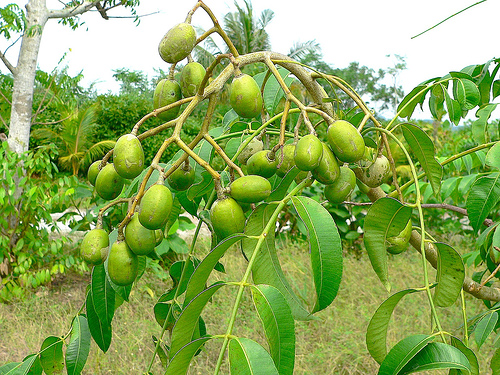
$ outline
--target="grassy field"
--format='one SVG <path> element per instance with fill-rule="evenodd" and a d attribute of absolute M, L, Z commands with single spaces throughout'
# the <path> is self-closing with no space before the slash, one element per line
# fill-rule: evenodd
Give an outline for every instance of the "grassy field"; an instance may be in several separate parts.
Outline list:
<path fill-rule="evenodd" d="M 297 322 L 296 374 L 376 374 L 378 366 L 367 352 L 365 342 L 365 331 L 370 318 L 380 303 L 388 296 L 372 270 L 367 255 L 357 259 L 347 254 L 344 261 L 344 275 L 339 293 L 332 306 L 316 315 L 318 319 L 306 322 Z M 70 326 L 72 316 L 79 310 L 84 300 L 86 286 L 90 275 L 69 275 L 56 281 L 49 287 L 42 288 L 25 301 L 9 305 L 0 305 L 0 365 L 12 361 L 20 361 L 25 356 L 38 350 L 44 338 L 50 335 L 64 335 Z M 153 347 L 151 336 L 159 334 L 160 328 L 154 319 L 152 309 L 156 299 L 170 286 L 154 275 L 146 273 L 133 290 L 130 302 L 123 305 L 117 310 L 113 323 L 113 340 L 109 351 L 103 355 L 94 343 L 83 374 L 139 374 L 144 373 L 151 358 Z M 430 332 L 430 320 L 424 293 L 415 293 L 404 298 L 396 308 L 389 329 L 388 341 L 390 346 L 409 334 Z M 307 300 L 313 293 L 313 286 L 308 276 L 308 255 L 305 246 L 289 245 L 280 250 L 283 267 L 297 292 Z M 421 287 L 420 259 L 414 251 L 390 258 L 390 274 L 394 292 L 409 287 Z M 234 290 L 216 294 L 203 313 L 210 334 L 224 334 L 234 297 Z M 246 295 L 240 310 L 236 334 L 263 342 L 263 332 L 251 302 L 250 295 Z M 215 274 L 214 279 L 237 281 L 244 269 L 245 261 L 236 249 L 231 249 L 222 260 L 229 274 Z M 189 374 L 211 374 L 218 355 L 218 342 L 212 342 L 196 359 Z M 459 304 L 453 308 L 439 311 L 444 330 L 462 337 Z M 481 374 L 489 374 L 489 359 L 493 353 L 490 337 L 483 347 L 480 358 Z M 482 309 L 481 303 L 467 297 L 467 311 L 470 317 Z M 157 362 L 153 368 L 154 374 L 163 374 L 161 367 Z M 448 374 L 447 370 L 431 374 Z M 225 367 L 223 373 L 228 374 Z"/>

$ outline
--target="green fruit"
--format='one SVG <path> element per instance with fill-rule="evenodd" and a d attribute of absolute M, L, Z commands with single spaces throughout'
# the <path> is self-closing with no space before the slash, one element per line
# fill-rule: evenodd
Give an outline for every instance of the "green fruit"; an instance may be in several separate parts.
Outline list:
<path fill-rule="evenodd" d="M 137 255 L 133 253 L 125 241 L 118 241 L 113 243 L 110 250 L 108 261 L 108 274 L 112 282 L 120 286 L 124 286 L 132 284 L 137 276 L 138 270 L 138 259 Z"/>
<path fill-rule="evenodd" d="M 186 65 L 182 70 L 180 80 L 180 85 L 183 97 L 190 97 L 196 95 L 202 82 L 206 72 L 205 68 L 200 64 L 196 62 L 191 62 Z"/>
<path fill-rule="evenodd" d="M 160 245 L 164 238 L 164 233 L 162 229 L 156 229 L 155 232 L 155 237 L 156 241 L 155 243 L 155 247 Z"/>
<path fill-rule="evenodd" d="M 300 170 L 305 171 L 311 171 L 319 166 L 323 153 L 323 148 L 322 143 L 314 134 L 309 134 L 301 138 L 300 138 L 295 147 L 294 160 L 295 164 Z"/>
<path fill-rule="evenodd" d="M 308 177 L 309 173 L 308 171 L 300 171 L 294 179 L 294 181 L 298 184 L 304 180 L 304 179 Z"/>
<path fill-rule="evenodd" d="M 336 157 L 340 160 L 348 163 L 355 162 L 361 159 L 365 151 L 365 144 L 361 135 L 355 127 L 350 123 L 344 120 L 337 120 L 328 127 L 327 138 L 329 144 Z"/>
<path fill-rule="evenodd" d="M 388 179 L 391 175 L 390 165 L 388 159 L 384 155 L 380 155 L 377 159 L 366 168 L 355 168 L 355 172 L 358 179 L 370 188 L 374 188 L 379 186 Z"/>
<path fill-rule="evenodd" d="M 250 157 L 256 153 L 263 150 L 263 143 L 260 139 L 252 138 L 248 144 L 243 149 L 243 144 L 240 145 L 238 149 L 238 153 L 241 149 L 241 151 L 238 155 L 237 159 L 240 164 L 245 165 Z"/>
<path fill-rule="evenodd" d="M 335 182 L 339 176 L 340 170 L 337 159 L 327 144 L 322 143 L 323 153 L 319 166 L 312 171 L 312 174 L 316 180 L 323 184 L 327 185 L 331 184 Z"/>
<path fill-rule="evenodd" d="M 163 107 L 176 102 L 182 98 L 181 91 L 179 84 L 175 81 L 166 79 L 161 79 L 158 83 L 155 89 L 153 97 L 153 108 L 156 109 Z M 164 121 L 169 121 L 177 117 L 181 106 L 177 106 L 166 111 L 160 113 L 156 116 Z"/>
<path fill-rule="evenodd" d="M 101 162 L 101 160 L 99 160 L 94 162 L 93 162 L 88 169 L 87 176 L 87 178 L 89 182 L 92 186 L 95 186 L 96 179 L 99 172 L 99 166 Z"/>
<path fill-rule="evenodd" d="M 140 141 L 135 135 L 129 134 L 125 134 L 118 139 L 113 150 L 113 162 L 117 173 L 122 177 L 128 179 L 132 179 L 138 176 L 142 172 L 144 165 L 144 152 Z"/>
<path fill-rule="evenodd" d="M 214 230 L 219 240 L 221 240 L 233 234 L 243 232 L 245 223 L 245 215 L 240 205 L 231 197 L 226 197 L 226 198 L 215 201 L 210 210 L 210 218 Z"/>
<path fill-rule="evenodd" d="M 145 193 L 140 202 L 138 218 L 139 222 L 146 228 L 150 230 L 155 230 L 164 227 L 168 219 L 172 209 L 173 203 L 173 197 L 171 191 L 165 185 L 155 184 L 150 187 Z M 129 244 L 134 251 L 134 248 Z"/>
<path fill-rule="evenodd" d="M 98 175 L 96 179 L 95 187 L 96 191 L 101 198 L 105 200 L 112 200 L 119 196 L 123 188 L 124 184 L 124 180 L 116 171 L 114 167 L 113 163 L 107 163 L 101 170 Z"/>
<path fill-rule="evenodd" d="M 196 33 L 192 25 L 185 23 L 180 23 L 172 28 L 165 34 L 160 42 L 158 50 L 161 57 L 165 62 L 173 64 L 181 61 L 189 55 L 193 49 L 196 43 Z"/>
<path fill-rule="evenodd" d="M 259 175 L 265 178 L 270 178 L 276 173 L 278 161 L 275 155 L 273 159 L 269 159 L 271 154 L 269 150 L 261 150 L 252 155 L 247 161 L 246 165 L 248 174 L 253 175 Z"/>
<path fill-rule="evenodd" d="M 178 191 L 183 191 L 188 189 L 193 183 L 195 179 L 195 170 L 189 165 L 186 170 L 184 166 L 176 169 L 167 179 L 170 186 L 174 189 Z"/>
<path fill-rule="evenodd" d="M 156 243 L 155 231 L 146 228 L 140 223 L 139 218 L 137 213 L 135 213 L 125 228 L 124 235 L 125 233 L 125 241 L 132 252 L 138 255 L 146 255 L 150 253 L 154 248 Z"/>
<path fill-rule="evenodd" d="M 234 77 L 230 87 L 230 105 L 239 116 L 246 118 L 253 118 L 260 114 L 263 102 L 261 92 L 259 87 L 255 80 L 250 76 L 243 73 Z"/>
<path fill-rule="evenodd" d="M 265 178 L 261 176 L 257 175 L 248 175 L 239 178 L 233 181 L 230 185 L 230 194 L 232 198 L 239 202 L 248 203 L 256 203 L 264 200 L 270 195 L 271 191 L 271 185 L 269 181 Z"/>
<path fill-rule="evenodd" d="M 325 186 L 324 190 L 324 194 L 328 201 L 334 204 L 342 203 L 351 193 L 356 185 L 356 177 L 354 173 L 350 168 L 341 166 L 339 176 L 334 183 Z"/>
<path fill-rule="evenodd" d="M 492 247 L 489 253 L 491 261 L 496 265 L 500 264 L 500 251 Z"/>
<path fill-rule="evenodd" d="M 80 248 L 80 254 L 83 260 L 89 264 L 96 265 L 102 264 L 105 260 L 108 254 L 109 242 L 109 235 L 105 230 L 96 228 L 91 230 L 87 232 L 82 241 Z"/>
<path fill-rule="evenodd" d="M 295 150 L 295 145 L 290 144 L 286 144 L 277 154 L 276 158 L 278 161 L 278 168 L 275 174 L 282 178 L 286 175 L 291 168 L 295 166 L 294 158 Z"/>
<path fill-rule="evenodd" d="M 412 223 L 410 219 L 405 227 L 398 235 L 386 238 L 386 248 L 388 253 L 394 254 L 398 254 L 406 250 L 408 244 L 412 233 Z"/>

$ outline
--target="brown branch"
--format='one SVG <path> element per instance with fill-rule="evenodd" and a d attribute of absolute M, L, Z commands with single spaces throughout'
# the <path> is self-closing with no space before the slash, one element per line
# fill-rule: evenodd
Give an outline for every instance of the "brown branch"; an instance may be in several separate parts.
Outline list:
<path fill-rule="evenodd" d="M 16 67 L 13 66 L 4 54 L 0 50 L 0 60 L 2 60 L 2 61 L 11 73 L 14 75 L 16 74 Z"/>
<path fill-rule="evenodd" d="M 448 204 L 442 203 L 439 203 L 435 204 L 421 204 L 422 208 L 440 208 L 448 210 L 459 213 L 465 216 L 468 216 L 467 210 L 459 207 Z M 489 219 L 485 219 L 483 223 L 484 225 L 489 227 L 490 226 L 494 224 L 493 220 Z"/>

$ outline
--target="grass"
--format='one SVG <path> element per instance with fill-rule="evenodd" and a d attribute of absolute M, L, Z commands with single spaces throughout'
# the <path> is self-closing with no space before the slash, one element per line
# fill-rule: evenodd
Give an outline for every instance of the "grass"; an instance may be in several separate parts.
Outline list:
<path fill-rule="evenodd" d="M 376 374 L 379 365 L 368 355 L 365 343 L 365 333 L 369 320 L 380 303 L 388 296 L 372 269 L 367 256 L 362 256 L 360 260 L 347 254 L 344 259 L 344 275 L 337 298 L 329 308 L 317 314 L 317 320 L 296 323 L 296 357 L 295 374 Z M 84 300 L 86 286 L 90 279 L 89 275 L 68 275 L 48 287 L 43 287 L 24 301 L 8 305 L 0 305 L 0 365 L 12 361 L 21 361 L 25 356 L 38 350 L 45 337 L 52 335 L 64 335 L 70 326 L 72 317 L 79 309 Z M 113 324 L 113 341 L 107 354 L 101 353 L 94 342 L 83 374 L 143 374 L 151 358 L 153 347 L 151 336 L 159 334 L 160 328 L 154 319 L 152 308 L 156 300 L 170 285 L 151 273 L 147 273 L 133 289 L 129 303 L 123 304 L 116 312 Z M 392 347 L 399 339 L 414 333 L 425 333 L 430 331 L 430 321 L 427 302 L 424 293 L 415 293 L 404 298 L 396 308 L 389 327 L 388 344 Z M 310 300 L 314 289 L 308 274 L 309 260 L 306 248 L 290 244 L 280 250 L 280 258 L 286 274 L 298 294 L 306 300 Z M 394 291 L 421 286 L 420 259 L 416 252 L 407 252 L 399 256 L 390 258 L 390 275 Z M 223 293 L 216 293 L 203 314 L 209 334 L 224 334 L 234 298 L 235 288 L 225 288 Z M 246 293 L 236 324 L 236 334 L 264 342 L 264 335 L 250 298 Z M 220 342 L 213 340 L 195 360 L 189 374 L 203 374 L 212 373 L 217 359 Z M 230 249 L 223 259 L 228 274 L 215 273 L 212 280 L 236 280 L 241 276 L 245 266 L 245 261 L 237 249 Z M 444 329 L 462 338 L 460 307 L 457 303 L 452 309 L 438 311 Z M 489 374 L 489 358 L 494 354 L 490 337 L 481 350 L 479 357 L 482 374 Z M 467 296 L 467 311 L 470 317 L 482 310 L 481 302 Z M 160 374 L 164 372 L 159 364 L 155 363 L 153 374 Z M 227 365 L 221 373 L 229 374 Z M 447 370 L 431 374 L 448 374 Z"/>

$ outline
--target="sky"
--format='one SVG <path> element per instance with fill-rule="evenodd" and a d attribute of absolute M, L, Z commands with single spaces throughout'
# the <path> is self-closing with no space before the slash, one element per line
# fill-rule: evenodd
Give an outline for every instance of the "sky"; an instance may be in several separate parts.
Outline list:
<path fill-rule="evenodd" d="M 342 68 L 355 61 L 374 69 L 392 67 L 396 62 L 395 55 L 404 56 L 408 68 L 399 75 L 397 83 L 402 86 L 406 94 L 421 82 L 429 78 L 446 75 L 449 71 L 457 71 L 469 65 L 484 63 L 494 57 L 499 57 L 498 44 L 498 16 L 500 12 L 500 0 L 489 0 L 471 8 L 415 39 L 410 38 L 470 5 L 478 0 L 421 0 L 417 1 L 399 0 L 357 0 L 353 1 L 323 0 L 292 1 L 288 0 L 252 0 L 252 6 L 257 17 L 263 9 L 271 9 L 276 14 L 266 30 L 270 34 L 272 50 L 286 54 L 294 43 L 315 40 L 320 43 L 325 61 L 335 67 Z M 142 0 L 136 13 L 143 16 L 138 26 L 129 18 L 104 20 L 94 12 L 81 16 L 85 24 L 75 31 L 52 20 L 48 22 L 44 32 L 38 63 L 42 70 L 51 71 L 66 53 L 63 64 L 67 64 L 70 74 L 83 73 L 85 86 L 92 84 L 100 92 L 117 91 L 119 86 L 112 77 L 114 69 L 125 68 L 142 71 L 153 77 L 156 69 L 168 70 L 169 65 L 160 58 L 157 49 L 159 41 L 172 26 L 183 21 L 196 0 Z M 233 0 L 204 0 L 220 21 L 227 12 L 236 10 Z M 205 29 L 211 27 L 208 15 L 200 8 L 194 15 L 192 23 Z M 7 56 L 15 66 L 17 60 L 18 45 L 8 49 Z M 47 0 L 48 8 L 61 8 L 58 0 Z M 109 16 L 123 16 L 129 14 L 117 8 Z M 9 43 L 0 36 L 0 48 L 3 52 Z M 0 0 L 0 2 L 14 2 L 23 5 L 28 1 Z M 0 70 L 6 73 L 6 69 L 0 62 Z M 237 0 L 243 6 L 243 0 Z"/>

